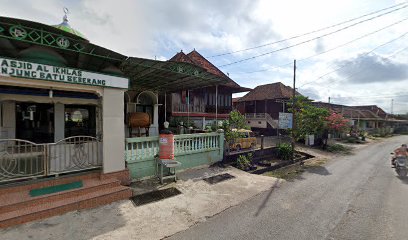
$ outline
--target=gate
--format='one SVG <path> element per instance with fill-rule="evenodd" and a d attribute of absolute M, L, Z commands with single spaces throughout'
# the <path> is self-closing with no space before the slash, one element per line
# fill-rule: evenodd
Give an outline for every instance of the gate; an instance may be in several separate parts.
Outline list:
<path fill-rule="evenodd" d="M 0 139 L 0 183 L 4 182 L 35 178 L 90 169 L 100 168 L 102 165 L 102 142 L 96 138 L 88 136 L 74 136 L 59 141 L 55 143 L 39 144 L 24 140 L 18 139 Z"/>

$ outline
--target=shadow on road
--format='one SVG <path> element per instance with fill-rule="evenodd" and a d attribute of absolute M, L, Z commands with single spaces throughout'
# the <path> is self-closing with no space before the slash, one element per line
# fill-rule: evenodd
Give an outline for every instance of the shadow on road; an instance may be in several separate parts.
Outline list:
<path fill-rule="evenodd" d="M 397 176 L 398 179 L 400 179 L 400 181 L 406 184 L 408 184 L 408 177 L 403 177 Z"/>
<path fill-rule="evenodd" d="M 321 166 L 316 166 L 314 167 L 306 168 L 305 172 L 306 170 L 307 172 L 321 175 L 329 175 L 331 174 L 325 167 Z"/>
<path fill-rule="evenodd" d="M 279 187 L 279 185 L 278 185 L 280 181 L 275 181 L 275 182 L 268 193 L 268 195 L 267 195 L 255 214 L 256 218 L 260 213 L 263 209 L 264 209 L 266 204 L 275 188 Z"/>

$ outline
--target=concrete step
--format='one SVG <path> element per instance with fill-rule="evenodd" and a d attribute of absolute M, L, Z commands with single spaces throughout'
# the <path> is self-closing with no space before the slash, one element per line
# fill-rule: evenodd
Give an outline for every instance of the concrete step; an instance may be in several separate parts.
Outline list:
<path fill-rule="evenodd" d="M 133 193 L 130 188 L 122 186 L 117 186 L 113 187 L 105 188 L 92 192 L 82 193 L 79 195 L 72 195 L 68 197 L 60 199 L 56 199 L 50 202 L 45 202 L 37 205 L 33 205 L 26 207 L 3 213 L 2 211 L 0 214 L 0 228 L 4 228 L 23 223 L 35 220 L 42 219 L 72 211 L 89 208 L 91 208 L 107 204 L 120 200 L 127 199 L 131 197 Z"/>
<path fill-rule="evenodd" d="M 36 197 L 31 197 L 29 194 L 29 190 L 25 190 L 17 192 L 12 192 L 8 194 L 4 194 L 0 195 L 0 213 L 4 213 L 14 211 L 23 208 L 25 208 L 40 204 L 47 203 L 55 201 L 62 199 L 76 196 L 80 196 L 84 194 L 98 191 L 115 187 L 120 186 L 120 181 L 113 178 L 101 180 L 94 178 L 81 180 L 83 181 L 83 187 L 75 189 L 49 194 L 44 195 Z"/>
<path fill-rule="evenodd" d="M 76 181 L 88 179 L 94 179 L 99 178 L 101 174 L 100 171 L 94 171 L 90 172 L 86 172 L 68 175 L 55 177 L 43 178 L 35 180 L 26 181 L 26 182 L 6 184 L 0 185 L 0 195 L 5 194 L 9 194 L 13 192 L 20 192 L 26 190 L 30 190 L 39 188 L 52 186 L 64 184 Z"/>

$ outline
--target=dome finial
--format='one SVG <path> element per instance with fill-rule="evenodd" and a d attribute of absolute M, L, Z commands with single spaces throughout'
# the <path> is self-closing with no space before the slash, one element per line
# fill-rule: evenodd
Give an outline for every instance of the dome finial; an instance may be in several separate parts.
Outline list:
<path fill-rule="evenodd" d="M 64 14 L 63 18 L 63 22 L 68 22 L 68 17 L 67 16 L 69 13 L 69 9 L 66 7 L 64 7 L 63 10 Z"/>

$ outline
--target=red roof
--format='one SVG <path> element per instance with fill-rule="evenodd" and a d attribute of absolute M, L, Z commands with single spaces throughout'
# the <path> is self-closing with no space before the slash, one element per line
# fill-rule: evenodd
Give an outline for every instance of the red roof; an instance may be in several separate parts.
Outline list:
<path fill-rule="evenodd" d="M 241 97 L 235 97 L 237 98 L 232 98 L 232 102 L 235 103 L 239 101 L 240 98 L 241 100 Z"/>
<path fill-rule="evenodd" d="M 239 102 L 250 101 L 258 100 L 277 99 L 288 99 L 292 97 L 293 93 L 293 89 L 290 87 L 285 85 L 280 82 L 276 82 L 271 84 L 261 85 L 258 86 L 254 89 L 238 100 Z M 295 93 L 298 94 L 300 93 Z"/>
<path fill-rule="evenodd" d="M 222 85 L 226 86 L 240 90 L 234 92 L 241 92 L 250 91 L 251 89 L 242 87 L 226 75 L 209 61 L 194 49 L 194 50 L 187 54 L 187 55 L 182 52 L 182 51 L 178 53 L 169 60 L 170 61 L 181 62 L 185 62 L 190 63 L 196 65 L 205 69 L 209 72 L 213 74 L 227 79 L 229 81 L 226 83 Z"/>
<path fill-rule="evenodd" d="M 387 114 L 380 108 L 379 107 L 375 105 L 361 106 L 348 106 L 336 104 L 332 104 L 321 102 L 314 102 L 313 105 L 320 107 L 326 108 L 338 113 L 342 113 L 344 117 L 351 119 L 358 119 L 365 120 L 363 119 L 370 120 L 385 119 Z"/>
<path fill-rule="evenodd" d="M 182 52 L 179 52 L 174 56 L 170 59 L 169 60 L 169 61 L 180 62 L 184 62 L 196 65 L 186 54 L 181 51 Z"/>

